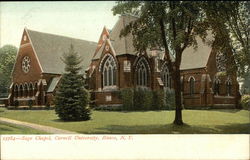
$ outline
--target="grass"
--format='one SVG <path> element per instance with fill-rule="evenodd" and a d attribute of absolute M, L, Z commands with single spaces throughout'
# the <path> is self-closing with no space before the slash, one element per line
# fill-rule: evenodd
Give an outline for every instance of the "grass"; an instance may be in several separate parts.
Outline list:
<path fill-rule="evenodd" d="M 152 134 L 162 134 L 166 133 L 175 134 L 190 134 L 194 133 L 203 134 L 211 133 L 216 134 L 227 134 L 231 133 L 236 134 L 250 134 L 250 128 L 249 111 L 245 110 L 183 110 L 183 120 L 186 124 L 182 126 L 176 126 L 172 124 L 174 117 L 174 111 L 157 111 L 135 112 L 115 112 L 93 111 L 91 120 L 87 121 L 73 122 L 66 122 L 59 120 L 54 110 L 5 110 L 0 112 L 0 116 L 17 120 L 40 124 L 77 132 L 80 133 L 103 134 L 111 133 L 122 134 L 130 133 L 135 134 L 139 133 Z"/>
<path fill-rule="evenodd" d="M 44 132 L 33 129 L 26 127 L 22 127 L 15 125 L 6 123 L 0 122 L 0 134 L 46 134 L 48 133 Z"/>

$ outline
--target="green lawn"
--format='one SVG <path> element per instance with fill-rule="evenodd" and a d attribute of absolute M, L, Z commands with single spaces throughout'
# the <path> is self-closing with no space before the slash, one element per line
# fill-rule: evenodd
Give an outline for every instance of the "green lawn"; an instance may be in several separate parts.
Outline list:
<path fill-rule="evenodd" d="M 11 124 L 0 122 L 0 134 L 46 134 L 48 133 L 32 129 L 27 127 L 23 127 Z"/>
<path fill-rule="evenodd" d="M 0 112 L 0 116 L 17 120 L 35 123 L 50 126 L 67 130 L 74 131 L 81 133 L 101 134 L 108 133 L 123 133 L 121 134 L 132 133 L 134 134 L 139 133 L 154 133 L 158 134 L 165 133 L 178 133 L 182 134 L 199 133 L 221 133 L 225 134 L 230 133 L 241 133 L 250 134 L 250 128 L 249 111 L 245 110 L 183 110 L 183 119 L 186 125 L 180 126 L 171 125 L 174 118 L 174 111 L 157 111 L 135 112 L 116 112 L 94 111 L 92 113 L 92 119 L 88 121 L 74 122 L 64 122 L 59 120 L 57 116 L 53 110 L 5 110 L 2 112 Z"/>

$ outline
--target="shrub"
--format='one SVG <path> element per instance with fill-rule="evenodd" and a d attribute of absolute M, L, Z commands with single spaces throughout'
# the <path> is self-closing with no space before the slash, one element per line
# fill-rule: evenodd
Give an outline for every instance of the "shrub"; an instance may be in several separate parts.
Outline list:
<path fill-rule="evenodd" d="M 103 105 L 99 106 L 93 109 L 96 109 L 94 110 L 108 111 L 120 111 L 124 110 L 122 107 L 122 105 Z"/>
<path fill-rule="evenodd" d="M 165 95 L 166 109 L 171 110 L 175 109 L 175 91 L 171 89 L 167 88 L 163 90 L 166 90 L 164 91 Z"/>
<path fill-rule="evenodd" d="M 152 104 L 153 96 L 152 91 L 147 88 L 146 88 L 139 87 L 134 90 L 134 106 L 135 110 L 148 110 L 152 109 Z"/>
<path fill-rule="evenodd" d="M 130 88 L 125 88 L 127 89 L 122 89 L 120 93 L 120 97 L 122 101 L 122 105 L 123 103 L 122 107 L 124 107 L 121 109 L 126 110 L 134 110 L 134 90 Z"/>
<path fill-rule="evenodd" d="M 49 101 L 48 101 L 45 106 L 45 109 L 48 110 L 49 110 L 51 105 Z"/>
<path fill-rule="evenodd" d="M 19 105 L 19 101 L 17 100 L 14 101 L 14 105 L 15 107 L 13 108 L 17 109 Z"/>
<path fill-rule="evenodd" d="M 250 110 L 250 95 L 243 95 L 241 100 L 241 104 L 243 108 L 243 109 L 247 109 Z"/>
<path fill-rule="evenodd" d="M 164 108 L 166 104 L 164 91 L 162 90 L 155 90 L 157 91 L 153 91 L 153 99 L 152 106 L 153 108 L 151 109 L 158 110 L 164 109 Z"/>
<path fill-rule="evenodd" d="M 33 105 L 33 100 L 28 100 L 28 105 L 30 110 L 31 109 Z"/>

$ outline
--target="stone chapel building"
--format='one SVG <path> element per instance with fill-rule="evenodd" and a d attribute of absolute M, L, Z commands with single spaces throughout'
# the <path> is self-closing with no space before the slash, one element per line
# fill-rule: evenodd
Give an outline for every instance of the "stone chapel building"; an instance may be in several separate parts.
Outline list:
<path fill-rule="evenodd" d="M 172 79 L 167 67 L 164 52 L 159 50 L 148 50 L 144 53 L 139 53 L 134 49 L 131 34 L 125 37 L 119 38 L 120 32 L 129 22 L 134 21 L 134 17 L 124 15 L 120 17 L 111 31 L 104 27 L 99 39 L 98 43 L 35 31 L 25 28 L 22 37 L 21 42 L 12 74 L 12 81 L 8 98 L 10 105 L 14 105 L 14 101 L 19 101 L 19 105 L 27 105 L 28 101 L 32 100 L 35 105 L 44 105 L 52 102 L 56 89 L 60 81 L 61 75 L 64 71 L 65 64 L 61 60 L 63 53 L 68 51 L 70 44 L 73 44 L 75 51 L 83 57 L 82 67 L 83 66 L 82 74 L 87 77 L 88 83 L 88 87 L 91 91 L 91 95 L 97 105 L 120 105 L 121 101 L 118 95 L 118 91 L 124 88 L 131 88 L 140 86 L 149 88 L 154 90 L 172 87 Z M 238 83 L 236 77 L 236 73 L 231 75 L 223 74 L 227 69 L 225 62 L 225 57 L 214 49 L 203 43 L 201 39 L 197 38 L 198 46 L 196 50 L 191 47 L 187 48 L 183 54 L 181 66 L 181 75 L 183 102 L 185 107 L 199 108 L 200 107 L 211 107 L 215 108 L 223 106 L 229 108 L 236 108 L 240 99 Z M 173 62 L 175 57 L 172 57 Z"/>

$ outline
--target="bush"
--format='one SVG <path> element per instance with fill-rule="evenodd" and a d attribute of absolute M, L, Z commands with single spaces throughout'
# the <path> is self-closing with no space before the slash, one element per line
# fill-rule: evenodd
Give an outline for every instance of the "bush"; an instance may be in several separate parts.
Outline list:
<path fill-rule="evenodd" d="M 33 105 L 33 100 L 28 100 L 28 105 L 30 110 L 31 109 Z"/>
<path fill-rule="evenodd" d="M 127 89 L 122 89 L 120 93 L 120 97 L 122 101 L 122 105 L 123 103 L 122 108 L 124 110 L 134 110 L 134 90 L 130 88 L 125 88 Z"/>
<path fill-rule="evenodd" d="M 19 104 L 19 102 L 20 101 L 16 100 L 14 102 L 15 109 L 18 108 Z"/>
<path fill-rule="evenodd" d="M 45 106 L 45 109 L 48 110 L 49 110 L 51 105 L 50 102 L 47 102 Z"/>
<path fill-rule="evenodd" d="M 245 109 L 250 110 L 250 95 L 243 95 L 241 100 L 241 104 L 244 110 Z"/>
<path fill-rule="evenodd" d="M 175 108 L 175 91 L 171 89 L 167 88 L 165 90 L 164 88 L 165 98 L 166 106 L 165 104 L 166 109 L 170 110 L 174 110 Z"/>
<path fill-rule="evenodd" d="M 153 91 L 153 99 L 152 106 L 153 108 L 151 109 L 156 110 L 160 110 L 165 108 L 166 104 L 164 91 L 162 90 L 155 90 L 157 91 Z"/>
<path fill-rule="evenodd" d="M 147 88 L 146 88 L 139 87 L 134 90 L 134 106 L 135 110 L 148 110 L 152 109 L 152 104 L 153 96 L 152 91 Z"/>
<path fill-rule="evenodd" d="M 101 105 L 103 106 L 99 106 L 93 109 L 96 109 L 94 110 L 107 111 L 120 111 L 124 110 L 122 106 L 123 105 Z"/>

